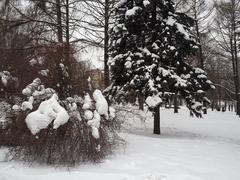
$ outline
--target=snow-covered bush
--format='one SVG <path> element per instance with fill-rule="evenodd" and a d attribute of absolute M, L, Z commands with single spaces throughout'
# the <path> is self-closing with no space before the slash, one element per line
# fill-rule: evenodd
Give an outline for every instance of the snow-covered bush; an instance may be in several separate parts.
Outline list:
<path fill-rule="evenodd" d="M 98 162 L 112 151 L 119 139 L 116 133 L 114 124 L 115 118 L 115 110 L 111 107 L 109 107 L 107 102 L 100 90 L 96 90 L 90 93 L 86 93 L 84 97 L 75 96 L 60 100 L 57 94 L 53 89 L 45 88 L 41 85 L 40 81 L 36 81 L 40 83 L 33 83 L 27 86 L 23 92 L 26 96 L 27 100 L 21 103 L 13 106 L 8 121 L 6 128 L 2 132 L 4 138 L 14 143 L 6 144 L 11 146 L 9 154 L 11 158 L 32 162 L 44 163 L 58 165 L 64 165 L 71 166 L 85 161 Z"/>

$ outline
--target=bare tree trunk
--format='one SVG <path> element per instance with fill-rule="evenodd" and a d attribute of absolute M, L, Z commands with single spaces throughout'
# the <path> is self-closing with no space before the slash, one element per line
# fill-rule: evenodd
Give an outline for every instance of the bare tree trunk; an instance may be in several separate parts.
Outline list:
<path fill-rule="evenodd" d="M 66 0 L 66 43 L 68 47 L 69 45 L 70 38 L 69 29 L 69 0 Z"/>
<path fill-rule="evenodd" d="M 178 113 L 178 101 L 177 94 L 175 94 L 173 98 L 174 102 L 174 113 Z"/>
<path fill-rule="evenodd" d="M 67 68 L 69 76 L 70 77 L 65 77 L 66 79 L 66 92 L 67 96 L 70 96 L 71 95 L 71 91 L 72 87 L 69 85 L 71 85 L 70 80 L 71 82 L 71 70 L 70 53 L 70 40 L 69 23 L 69 0 L 66 0 L 66 35 L 65 56 L 65 64 L 67 65 L 68 69 Z"/>
<path fill-rule="evenodd" d="M 158 106 L 154 108 L 154 128 L 153 133 L 156 134 L 160 135 L 161 134 L 160 127 L 160 105 L 158 105 Z"/>
<path fill-rule="evenodd" d="M 235 91 L 236 107 L 236 114 L 239 115 L 240 115 L 240 104 L 239 100 L 240 102 L 239 93 L 239 84 L 238 65 L 237 54 L 236 39 L 235 28 L 234 23 L 235 25 L 234 21 L 235 21 L 233 16 L 232 18 L 233 34 L 231 38 L 230 37 L 231 54 L 233 70 L 234 81 L 235 87 Z"/>
<path fill-rule="evenodd" d="M 138 94 L 138 100 L 139 106 L 139 110 L 142 110 L 143 112 L 144 108 L 144 99 L 142 94 Z"/>
<path fill-rule="evenodd" d="M 62 21 L 62 15 L 61 6 L 61 2 L 60 0 L 56 0 L 56 6 L 57 24 L 57 35 L 58 43 L 62 43 L 61 44 L 60 46 L 57 46 L 57 57 L 56 61 L 57 75 L 58 82 L 59 82 L 57 87 L 56 87 L 58 90 L 59 96 L 65 98 L 65 94 L 64 85 L 65 85 L 63 72 L 61 66 L 61 65 L 63 61 L 64 52 L 63 51 L 63 38 Z"/>
<path fill-rule="evenodd" d="M 236 21 L 235 12 L 233 15 L 233 32 L 234 40 L 233 38 L 234 45 L 233 43 L 234 52 L 235 68 L 235 85 L 236 93 L 237 109 L 237 115 L 239 115 L 240 117 L 240 104 L 239 89 L 239 76 L 238 61 L 238 57 L 237 42 L 236 22 L 234 21 Z M 234 2 L 233 6 L 235 4 Z"/>
<path fill-rule="evenodd" d="M 62 24 L 61 9 L 61 4 L 60 0 L 56 0 L 56 4 L 57 18 L 57 34 L 58 42 L 62 42 L 61 43 L 63 42 L 63 37 Z"/>
<path fill-rule="evenodd" d="M 214 111 L 215 101 L 212 101 L 211 107 L 212 111 Z"/>
<path fill-rule="evenodd" d="M 69 33 L 69 4 L 68 0 L 66 0 L 66 7 L 65 5 L 66 11 L 66 20 L 65 18 L 66 26 L 65 30 L 66 32 L 66 41 L 67 42 L 63 43 L 63 36 L 62 15 L 63 13 L 61 7 L 62 9 L 62 5 L 61 0 L 56 0 L 56 5 L 57 25 L 57 38 L 59 43 L 61 43 L 61 45 L 56 47 L 58 47 L 58 57 L 57 62 L 59 85 L 57 88 L 58 88 L 58 93 L 61 98 L 65 98 L 69 96 L 70 96 L 70 77 L 69 70 L 70 64 L 69 59 L 70 52 L 69 38 L 70 40 Z M 67 75 L 66 73 L 67 71 Z"/>
<path fill-rule="evenodd" d="M 240 100 L 239 95 L 238 91 L 239 93 L 239 84 L 238 79 L 239 78 L 235 77 L 235 90 L 236 104 L 236 114 L 239 115 L 240 115 L 240 111 L 239 113 L 240 109 L 240 101 L 239 103 Z"/>
<path fill-rule="evenodd" d="M 154 110 L 154 128 L 153 133 L 156 134 L 160 135 L 161 134 L 160 129 L 160 105 L 159 105 L 155 107 Z M 153 30 L 155 29 L 156 19 L 156 1 L 153 1 L 153 8 L 151 21 L 151 25 Z M 152 41 L 154 42 L 156 38 L 156 34 L 155 30 L 152 34 Z"/>
<path fill-rule="evenodd" d="M 198 9 L 197 5 L 197 1 L 195 1 L 194 10 L 195 25 L 195 29 L 197 34 L 197 39 L 199 46 L 198 61 L 198 65 L 199 63 L 200 68 L 204 70 L 204 59 L 201 40 L 201 35 L 199 29 L 198 15 L 197 14 L 198 12 L 197 7 Z M 203 113 L 206 114 L 207 114 L 207 109 L 206 104 L 204 101 L 203 106 L 204 106 Z"/>
<path fill-rule="evenodd" d="M 199 45 L 199 55 L 198 56 L 199 62 L 198 62 L 201 69 L 204 69 L 204 60 L 202 47 L 201 42 L 201 36 L 199 30 L 199 26 L 197 20 L 195 20 L 196 31 Z"/>
<path fill-rule="evenodd" d="M 105 17 L 104 34 L 104 80 L 105 88 L 108 87 L 110 82 L 109 77 L 109 68 L 108 64 L 109 56 L 108 54 L 109 42 L 109 13 L 110 8 L 109 7 L 110 3 L 109 0 L 105 0 Z"/>

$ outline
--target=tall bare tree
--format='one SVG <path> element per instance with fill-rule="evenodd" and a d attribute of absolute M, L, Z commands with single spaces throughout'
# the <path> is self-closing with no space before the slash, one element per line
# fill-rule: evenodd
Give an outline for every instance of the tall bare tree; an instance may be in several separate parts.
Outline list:
<path fill-rule="evenodd" d="M 208 30 L 209 26 L 208 25 L 212 22 L 212 18 L 211 17 L 213 14 L 213 10 L 214 10 L 212 5 L 206 2 L 208 1 L 205 0 L 175 0 L 176 7 L 175 5 L 175 7 L 178 11 L 186 13 L 195 20 L 195 27 L 194 25 L 196 35 L 197 37 L 199 49 L 197 56 L 196 55 L 198 62 L 198 66 L 203 69 L 204 69 L 204 54 L 202 45 L 203 45 L 202 41 L 204 37 L 204 35 Z"/>
<path fill-rule="evenodd" d="M 222 50 L 224 52 L 224 56 L 228 56 L 231 59 L 233 72 L 233 76 L 235 88 L 235 98 L 237 103 L 236 107 L 237 105 L 236 111 L 237 115 L 240 115 L 240 110 L 239 83 L 239 79 L 238 50 L 239 52 L 238 43 L 238 37 L 240 17 L 240 1 L 238 0 L 231 0 L 229 1 L 225 1 L 215 2 L 216 14 L 215 22 L 213 30 L 214 30 L 213 34 L 215 34 L 215 39 Z"/>
<path fill-rule="evenodd" d="M 80 21 L 76 17 L 77 14 L 80 19 L 79 13 L 78 15 L 75 8 L 79 2 L 74 0 L 31 0 L 27 1 L 28 3 L 24 8 L 15 2 L 15 0 L 9 0 L 8 5 L 9 8 L 15 10 L 16 16 L 14 17 L 6 18 L 6 16 L 0 16 L 1 23 L 6 23 L 8 30 L 17 28 L 24 29 L 25 27 L 29 27 L 26 33 L 31 40 L 31 44 L 28 44 L 25 48 L 25 46 L 19 47 L 22 49 L 33 49 L 41 51 L 48 49 L 46 52 L 54 52 L 54 48 L 57 51 L 54 62 L 57 65 L 53 66 L 58 70 L 55 75 L 58 79 L 56 79 L 56 88 L 61 96 L 65 97 L 70 95 L 71 91 L 71 73 L 70 69 L 73 62 L 69 62 L 73 60 L 72 55 L 73 51 L 73 48 L 77 42 L 81 41 L 81 37 L 78 36 L 77 30 L 80 25 Z"/>
<path fill-rule="evenodd" d="M 85 24 L 86 24 L 85 29 L 86 34 L 88 34 L 87 41 L 89 44 L 100 48 L 103 48 L 104 54 L 104 59 L 103 57 L 104 65 L 104 79 L 105 87 L 108 87 L 110 83 L 109 80 L 109 69 L 108 65 L 109 55 L 109 30 L 112 24 L 111 19 L 113 13 L 114 5 L 116 1 L 117 0 L 94 0 L 96 1 L 88 0 L 83 0 L 82 3 L 84 7 L 82 11 L 83 14 L 85 14 L 89 21 L 86 21 Z"/>

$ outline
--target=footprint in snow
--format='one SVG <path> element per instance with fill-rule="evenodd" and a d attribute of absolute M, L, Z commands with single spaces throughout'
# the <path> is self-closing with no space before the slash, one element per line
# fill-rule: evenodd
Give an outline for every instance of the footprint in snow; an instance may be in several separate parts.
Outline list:
<path fill-rule="evenodd" d="M 168 180 L 165 178 L 167 177 L 162 175 L 156 174 L 152 174 L 145 176 L 143 180 Z"/>

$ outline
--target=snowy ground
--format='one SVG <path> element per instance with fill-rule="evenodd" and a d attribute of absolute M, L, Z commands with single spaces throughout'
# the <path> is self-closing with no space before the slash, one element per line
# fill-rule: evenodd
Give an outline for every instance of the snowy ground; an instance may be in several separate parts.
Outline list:
<path fill-rule="evenodd" d="M 162 136 L 152 135 L 152 124 L 150 118 L 146 119 L 145 125 L 135 122 L 130 122 L 127 126 L 130 132 L 126 132 L 121 134 L 127 142 L 126 149 L 119 149 L 115 155 L 110 157 L 100 164 L 96 165 L 83 165 L 69 170 L 61 168 L 57 168 L 35 165 L 30 167 L 25 164 L 14 162 L 4 162 L 4 149 L 0 149 L 0 180 L 67 180 L 138 180 L 240 180 L 240 119 L 230 112 L 223 113 L 221 112 L 209 112 L 208 116 L 201 119 L 190 118 L 187 110 L 183 108 L 179 114 L 173 114 L 171 110 L 161 109 L 162 129 Z"/>

